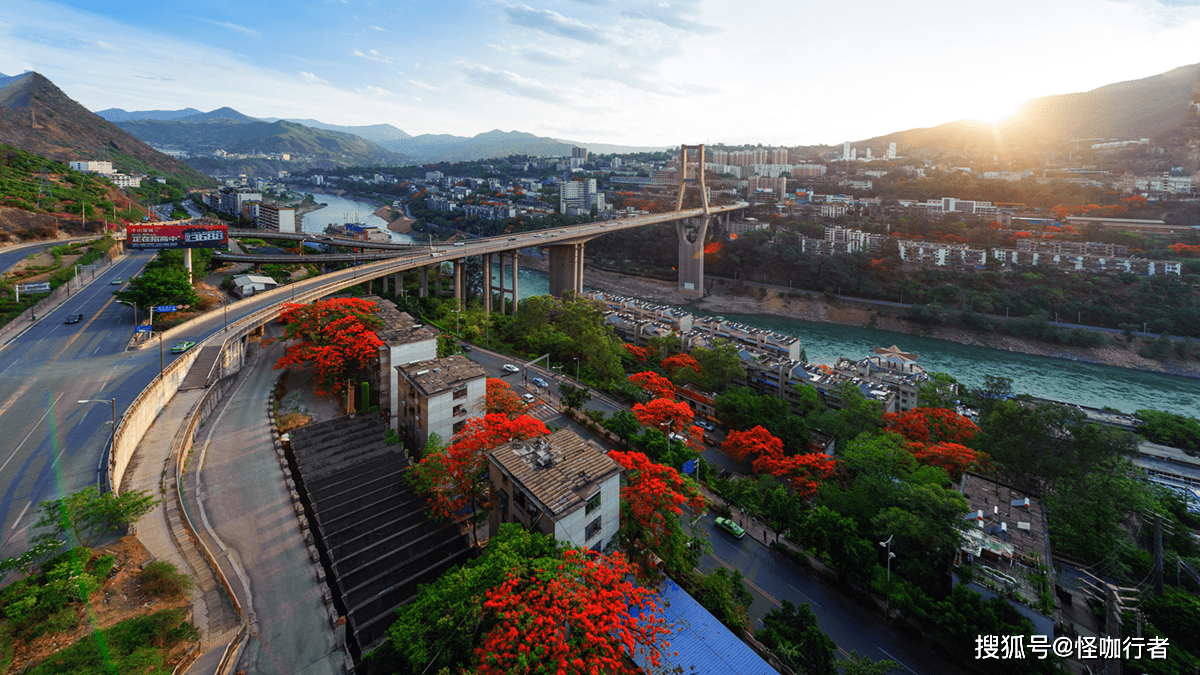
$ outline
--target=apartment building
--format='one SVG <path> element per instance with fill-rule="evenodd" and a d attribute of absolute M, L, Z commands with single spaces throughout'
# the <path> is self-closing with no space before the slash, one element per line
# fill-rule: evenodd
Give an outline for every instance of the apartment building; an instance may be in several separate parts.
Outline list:
<path fill-rule="evenodd" d="M 277 232 L 295 233 L 297 230 L 296 226 L 295 209 L 291 207 L 286 207 L 269 204 L 260 204 L 256 224 L 257 228 Z"/>
<path fill-rule="evenodd" d="M 547 436 L 508 443 L 488 453 L 490 483 L 497 502 L 489 514 L 489 528 L 494 534 L 502 523 L 515 522 L 530 530 L 539 531 L 571 546 L 601 551 L 614 539 L 620 528 L 620 475 L 624 470 L 600 448 L 587 442 L 569 429 L 562 429 Z"/>
<path fill-rule="evenodd" d="M 423 449 L 431 434 L 437 434 L 445 443 L 463 429 L 471 418 L 481 415 L 486 394 L 486 375 L 482 368 L 462 355 L 455 355 L 442 359 L 424 360 L 393 366 L 398 373 L 397 419 L 408 448 Z"/>

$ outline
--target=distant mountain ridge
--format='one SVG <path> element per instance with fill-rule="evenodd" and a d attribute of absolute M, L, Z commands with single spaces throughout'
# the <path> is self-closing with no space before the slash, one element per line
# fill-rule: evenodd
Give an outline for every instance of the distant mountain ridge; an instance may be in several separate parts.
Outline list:
<path fill-rule="evenodd" d="M 7 143 L 27 151 L 61 162 L 86 159 L 109 160 L 120 170 L 131 173 L 146 172 L 174 176 L 190 186 L 210 186 L 214 181 L 185 164 L 156 150 L 124 130 L 91 112 L 69 97 L 45 77 L 35 72 L 0 79 L 0 137 Z"/>
<path fill-rule="evenodd" d="M 380 143 L 408 138 L 412 138 L 409 134 L 390 124 L 380 124 L 356 126 L 349 126 L 329 124 L 312 119 L 285 119 L 284 121 L 300 124 L 314 128 L 353 134 L 376 143 Z M 281 121 L 281 118 L 263 118 L 264 121 L 270 122 Z"/>
<path fill-rule="evenodd" d="M 135 121 L 143 119 L 151 119 L 167 121 L 182 118 L 202 112 L 194 108 L 188 108 L 179 110 L 126 111 L 119 108 L 111 108 L 95 112 L 95 114 L 111 122 L 118 122 Z"/>
<path fill-rule="evenodd" d="M 1200 64 L 1193 64 L 1149 77 L 1106 85 L 1089 91 L 1042 97 L 1028 101 L 1016 114 L 996 124 L 966 120 L 960 120 L 928 128 L 910 129 L 851 143 L 854 145 L 883 146 L 892 141 L 912 147 L 951 150 L 969 147 L 1002 154 L 1019 149 L 1032 149 L 1045 142 L 1090 139 L 1136 140 L 1143 138 L 1157 139 L 1159 143 L 1182 135 L 1184 140 L 1198 124 L 1195 102 L 1200 101 Z"/>

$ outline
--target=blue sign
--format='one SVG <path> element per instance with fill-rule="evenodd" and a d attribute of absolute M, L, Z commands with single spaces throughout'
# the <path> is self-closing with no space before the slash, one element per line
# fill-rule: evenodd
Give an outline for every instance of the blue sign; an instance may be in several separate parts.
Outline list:
<path fill-rule="evenodd" d="M 164 313 L 174 312 L 178 310 L 178 305 L 164 305 L 154 307 L 154 311 Z"/>
<path fill-rule="evenodd" d="M 690 474 L 695 472 L 696 468 L 696 459 L 688 459 L 682 466 L 682 473 L 686 474 Z"/>
<path fill-rule="evenodd" d="M 152 332 L 152 325 L 140 325 L 135 327 L 135 333 Z"/>

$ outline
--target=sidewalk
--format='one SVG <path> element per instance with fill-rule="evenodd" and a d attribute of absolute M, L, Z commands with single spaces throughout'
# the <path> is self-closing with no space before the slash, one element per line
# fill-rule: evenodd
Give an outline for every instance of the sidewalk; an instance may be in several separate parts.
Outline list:
<path fill-rule="evenodd" d="M 237 633 L 240 623 L 236 612 L 225 596 L 223 588 L 192 541 L 183 522 L 175 490 L 176 466 L 172 452 L 176 434 L 185 424 L 185 419 L 195 403 L 204 395 L 205 390 L 193 390 L 176 394 L 155 420 L 139 444 L 121 486 L 122 491 L 143 489 L 162 501 L 131 530 L 156 559 L 172 563 L 181 571 L 193 577 L 197 585 L 192 593 L 192 621 L 200 631 L 202 652 L 223 648 Z"/>

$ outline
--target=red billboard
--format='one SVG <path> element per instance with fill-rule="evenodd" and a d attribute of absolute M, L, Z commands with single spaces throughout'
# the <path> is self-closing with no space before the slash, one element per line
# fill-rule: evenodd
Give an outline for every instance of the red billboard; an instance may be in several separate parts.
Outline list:
<path fill-rule="evenodd" d="M 224 224 L 197 221 L 189 222 L 131 224 L 127 226 L 127 246 L 131 249 L 219 248 L 227 246 L 228 240 L 228 226 Z"/>

